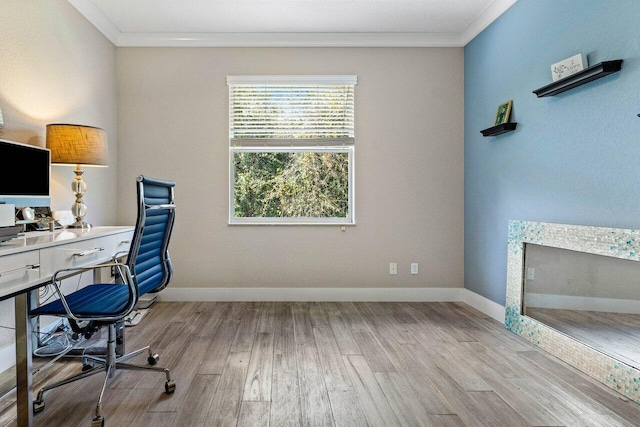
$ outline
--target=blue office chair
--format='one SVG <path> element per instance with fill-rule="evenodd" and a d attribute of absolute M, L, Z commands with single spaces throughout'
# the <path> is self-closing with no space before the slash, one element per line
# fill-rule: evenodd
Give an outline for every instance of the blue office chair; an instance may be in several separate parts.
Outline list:
<path fill-rule="evenodd" d="M 49 315 L 67 318 L 75 333 L 89 335 L 102 326 L 108 326 L 108 336 L 105 356 L 84 355 L 84 359 L 90 359 L 93 365 L 85 364 L 81 373 L 53 384 L 42 387 L 34 401 L 34 412 L 41 412 L 45 407 L 44 392 L 104 371 L 106 375 L 98 400 L 92 427 L 103 427 L 105 421 L 101 414 L 101 406 L 103 395 L 109 380 L 118 369 L 152 370 L 166 374 L 165 393 L 170 394 L 175 391 L 175 384 L 168 369 L 154 366 L 133 365 L 124 361 L 147 351 L 149 365 L 155 365 L 160 358 L 148 346 L 120 356 L 116 355 L 116 324 L 121 323 L 133 310 L 140 296 L 144 294 L 158 292 L 167 286 L 172 276 L 172 266 L 168 251 L 168 246 L 175 217 L 174 182 L 142 176 L 136 179 L 137 189 L 138 214 L 130 251 L 115 255 L 113 262 L 94 266 L 59 270 L 53 275 L 52 282 L 60 299 L 31 310 L 32 316 Z M 114 269 L 121 283 L 93 284 L 66 295 L 60 289 L 59 281 L 72 275 L 105 267 Z M 119 261 L 125 254 L 126 262 Z"/>

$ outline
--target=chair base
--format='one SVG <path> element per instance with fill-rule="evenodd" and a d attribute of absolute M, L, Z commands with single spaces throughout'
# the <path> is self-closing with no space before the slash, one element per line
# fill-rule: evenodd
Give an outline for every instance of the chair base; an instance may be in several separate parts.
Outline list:
<path fill-rule="evenodd" d="M 107 354 L 108 350 L 107 346 L 103 345 L 97 346 L 89 344 L 87 347 L 75 346 L 66 352 L 63 357 L 74 357 L 90 355 L 99 357 Z M 125 336 L 124 332 L 125 326 L 125 321 L 116 322 L 116 347 L 115 349 L 117 358 L 126 355 L 125 344 Z"/>
<path fill-rule="evenodd" d="M 160 358 L 157 354 L 153 354 L 149 346 L 144 347 L 129 353 L 119 356 L 116 353 L 116 324 L 108 324 L 108 332 L 107 351 L 104 358 L 98 357 L 94 355 L 85 355 L 83 358 L 83 372 L 46 386 L 42 387 L 39 391 L 33 403 L 34 414 L 40 412 L 45 409 L 44 393 L 50 390 L 94 375 L 103 372 L 105 373 L 105 377 L 98 400 L 96 407 L 95 416 L 92 422 L 92 427 L 104 426 L 105 420 L 101 413 L 103 396 L 109 381 L 118 369 L 154 371 L 165 374 L 166 378 L 165 387 L 165 393 L 172 394 L 175 390 L 175 382 L 172 380 L 169 369 L 154 366 Z M 150 366 L 127 363 L 125 361 L 134 357 L 147 351 L 149 355 L 147 360 Z"/>

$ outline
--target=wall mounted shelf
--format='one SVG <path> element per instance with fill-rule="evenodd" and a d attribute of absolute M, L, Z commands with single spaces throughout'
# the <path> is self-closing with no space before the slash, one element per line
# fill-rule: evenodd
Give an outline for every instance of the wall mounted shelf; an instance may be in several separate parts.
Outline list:
<path fill-rule="evenodd" d="M 620 60 L 604 61 L 587 68 L 577 73 L 557 81 L 533 91 L 538 97 L 543 97 L 552 96 L 574 88 L 616 72 L 620 71 L 623 60 L 619 59 Z"/>
<path fill-rule="evenodd" d="M 481 132 L 484 137 L 501 135 L 502 134 L 513 131 L 517 128 L 517 122 L 511 122 L 509 123 L 505 123 L 485 129 L 481 131 Z"/>

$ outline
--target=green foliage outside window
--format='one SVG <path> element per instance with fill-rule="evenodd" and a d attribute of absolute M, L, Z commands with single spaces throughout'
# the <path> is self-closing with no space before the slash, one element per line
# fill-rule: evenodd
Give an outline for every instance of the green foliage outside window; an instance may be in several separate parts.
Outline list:
<path fill-rule="evenodd" d="M 234 185 L 234 205 L 235 217 L 272 218 L 348 218 L 348 191 L 349 187 L 348 152 L 235 152 L 234 157 L 235 180 Z"/>

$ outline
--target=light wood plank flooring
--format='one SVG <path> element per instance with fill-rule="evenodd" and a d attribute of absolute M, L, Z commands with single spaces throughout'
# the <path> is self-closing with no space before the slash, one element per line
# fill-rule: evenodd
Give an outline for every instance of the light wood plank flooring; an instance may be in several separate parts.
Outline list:
<path fill-rule="evenodd" d="M 107 426 L 509 426 L 640 426 L 640 406 L 505 330 L 504 326 L 461 303 L 356 303 L 203 302 L 199 303 L 156 303 L 138 326 L 127 328 L 127 348 L 131 350 L 149 343 L 160 355 L 160 365 L 170 367 L 178 388 L 174 395 L 163 394 L 164 375 L 134 371 L 118 371 L 105 394 L 103 410 Z M 46 409 L 35 417 L 35 426 L 89 426 L 102 378 L 97 376 L 46 393 Z M 66 361 L 35 376 L 35 390 L 43 381 L 78 371 L 78 361 Z M 15 425 L 15 409 L 9 396 L 0 403 L 0 425 Z M 145 356 L 136 361 L 144 364 Z"/>

